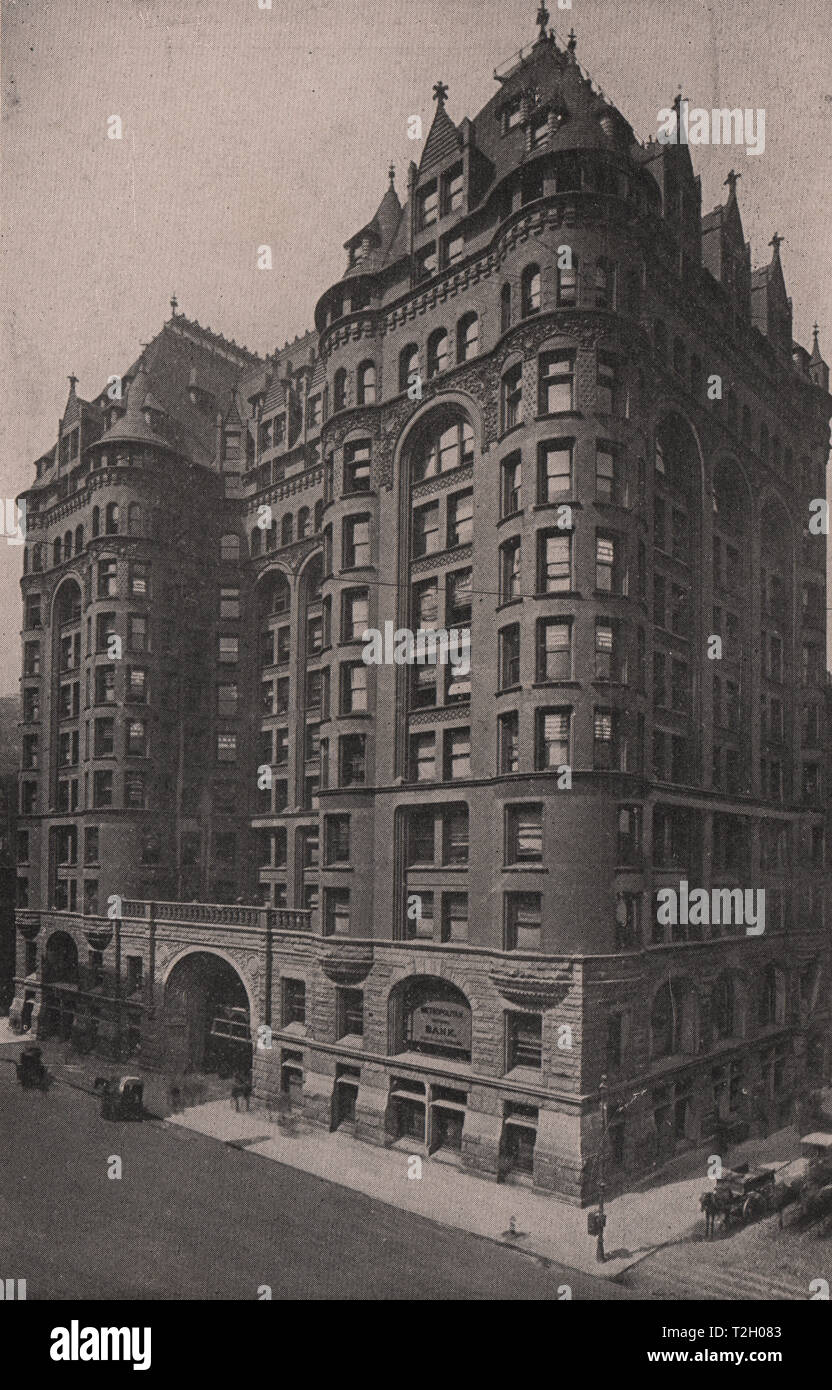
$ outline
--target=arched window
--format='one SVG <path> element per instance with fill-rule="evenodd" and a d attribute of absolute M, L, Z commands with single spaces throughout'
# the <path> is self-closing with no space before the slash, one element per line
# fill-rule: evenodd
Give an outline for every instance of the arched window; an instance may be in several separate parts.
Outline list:
<path fill-rule="evenodd" d="M 339 411 L 346 407 L 347 399 L 347 373 L 345 368 L 339 368 L 335 373 L 333 386 L 334 410 Z"/>
<path fill-rule="evenodd" d="M 357 378 L 358 383 L 357 390 L 358 405 L 374 404 L 376 400 L 376 370 L 375 365 L 371 360 L 361 364 L 358 369 Z"/>
<path fill-rule="evenodd" d="M 289 612 L 291 601 L 291 589 L 287 578 L 282 572 L 272 571 L 266 574 L 258 588 L 258 593 L 261 615 L 265 617 L 282 615 Z"/>
<path fill-rule="evenodd" d="M 577 286 L 578 260 L 573 250 L 571 254 L 571 266 L 557 269 L 557 302 L 559 307 L 574 307 L 577 302 Z"/>
<path fill-rule="evenodd" d="M 100 511 L 97 506 L 93 508 L 92 515 L 92 534 L 93 538 L 98 537 L 100 533 Z"/>
<path fill-rule="evenodd" d="M 399 354 L 399 392 L 405 392 L 413 385 L 419 373 L 419 353 L 417 345 L 411 343 L 405 346 Z"/>
<path fill-rule="evenodd" d="M 287 513 L 282 519 L 281 526 L 281 546 L 285 546 L 291 544 L 293 539 L 293 517 L 291 513 Z"/>
<path fill-rule="evenodd" d="M 314 532 L 319 533 L 322 528 L 323 515 L 324 505 L 322 499 L 316 502 L 314 510 Z"/>
<path fill-rule="evenodd" d="M 240 545 L 239 538 L 236 534 L 228 533 L 221 537 L 220 544 L 220 561 L 239 561 Z"/>
<path fill-rule="evenodd" d="M 60 536 L 53 541 L 53 565 L 60 565 L 62 558 L 62 544 Z"/>
<path fill-rule="evenodd" d="M 526 267 L 523 272 L 521 283 L 521 313 L 524 318 L 540 310 L 541 300 L 541 278 L 539 266 L 533 264 Z"/>
<path fill-rule="evenodd" d="M 73 534 L 71 530 L 68 530 L 64 536 L 64 559 L 69 559 L 72 555 L 72 544 Z"/>
<path fill-rule="evenodd" d="M 306 537 L 310 532 L 310 510 L 307 506 L 299 509 L 298 518 L 298 529 L 297 533 L 299 539 Z"/>
<path fill-rule="evenodd" d="M 75 530 L 75 552 L 77 556 L 82 551 L 84 544 L 84 530 L 83 525 L 78 525 Z"/>
<path fill-rule="evenodd" d="M 595 308 L 610 309 L 615 309 L 615 268 L 606 258 L 602 258 L 597 261 L 595 269 Z"/>
<path fill-rule="evenodd" d="M 260 556 L 262 548 L 262 530 L 259 526 L 255 526 L 251 531 L 250 540 L 250 554 L 252 558 Z"/>
<path fill-rule="evenodd" d="M 474 455 L 474 433 L 470 422 L 456 412 L 436 411 L 414 439 L 411 455 L 411 475 L 414 482 L 456 469 L 472 462 Z"/>
<path fill-rule="evenodd" d="M 502 431 L 504 432 L 522 423 L 523 419 L 522 362 L 517 362 L 504 373 L 501 382 L 501 417 Z"/>
<path fill-rule="evenodd" d="M 510 283 L 506 282 L 503 286 L 501 292 L 500 308 L 501 316 L 501 333 L 505 333 L 511 327 L 512 311 L 512 293 Z"/>
<path fill-rule="evenodd" d="M 479 321 L 476 313 L 469 313 L 459 320 L 457 327 L 457 362 L 464 362 L 477 356 L 479 344 Z"/>
<path fill-rule="evenodd" d="M 118 533 L 119 525 L 119 507 L 117 503 L 109 503 L 106 508 L 105 519 L 105 534 L 109 535 Z"/>
<path fill-rule="evenodd" d="M 128 505 L 128 535 L 138 536 L 142 534 L 142 524 L 141 509 L 138 503 L 133 502 Z"/>
<path fill-rule="evenodd" d="M 448 336 L 446 331 L 441 328 L 433 332 L 428 342 L 428 377 L 432 378 L 448 367 Z"/>

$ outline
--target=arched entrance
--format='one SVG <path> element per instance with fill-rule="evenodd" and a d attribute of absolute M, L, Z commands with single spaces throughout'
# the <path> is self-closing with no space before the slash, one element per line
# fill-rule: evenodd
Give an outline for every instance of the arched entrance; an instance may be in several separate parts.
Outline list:
<path fill-rule="evenodd" d="M 69 1040 L 76 1012 L 79 974 L 77 944 L 67 932 L 57 931 L 50 936 L 46 944 L 42 970 L 43 1002 L 39 1031 L 44 1036 L 55 1036 Z"/>
<path fill-rule="evenodd" d="M 236 969 L 222 957 L 206 951 L 188 953 L 174 965 L 165 983 L 164 1002 L 165 1051 L 168 1063 L 177 1069 L 216 1073 L 229 1077 L 239 1070 L 250 1071 L 252 1056 L 250 1006 L 246 988 Z"/>

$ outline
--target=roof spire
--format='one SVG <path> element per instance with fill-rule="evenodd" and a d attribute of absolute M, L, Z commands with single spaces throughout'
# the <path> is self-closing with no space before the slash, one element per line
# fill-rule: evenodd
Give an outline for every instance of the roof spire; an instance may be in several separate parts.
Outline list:
<path fill-rule="evenodd" d="M 823 359 L 819 346 L 819 342 L 818 338 L 819 332 L 819 326 L 816 321 L 812 328 L 813 336 L 813 347 L 811 357 L 812 363 L 822 363 Z"/>
<path fill-rule="evenodd" d="M 79 379 L 74 374 L 70 374 L 68 378 L 70 385 L 70 395 L 74 395 L 76 385 Z"/>
<path fill-rule="evenodd" d="M 170 305 L 173 317 L 175 318 L 178 306 L 178 301 L 174 290 L 170 301 Z"/>
<path fill-rule="evenodd" d="M 448 95 L 448 87 L 444 82 L 438 81 L 433 88 L 433 98 L 437 103 L 437 110 L 443 109 Z"/>
<path fill-rule="evenodd" d="M 732 168 L 729 172 L 723 185 L 729 187 L 729 201 L 732 199 L 736 200 L 736 183 L 743 176 Z"/>
<path fill-rule="evenodd" d="M 395 182 L 395 172 L 396 174 L 395 164 L 391 162 L 388 171 L 388 175 L 391 186 L 394 186 Z"/>
<path fill-rule="evenodd" d="M 575 33 L 574 28 L 571 28 L 568 38 L 567 50 L 570 54 L 574 55 L 577 44 L 577 36 Z"/>
<path fill-rule="evenodd" d="M 536 22 L 540 30 L 539 41 L 546 39 L 546 32 L 550 19 L 550 15 L 543 2 L 541 3 L 536 18 Z"/>
<path fill-rule="evenodd" d="M 773 259 L 779 260 L 779 250 L 780 246 L 784 240 L 784 238 L 775 232 L 769 244 L 773 249 Z"/>

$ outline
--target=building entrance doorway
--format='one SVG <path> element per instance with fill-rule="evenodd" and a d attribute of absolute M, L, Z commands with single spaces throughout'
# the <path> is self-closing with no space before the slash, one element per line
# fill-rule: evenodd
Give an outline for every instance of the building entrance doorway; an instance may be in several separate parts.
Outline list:
<path fill-rule="evenodd" d="M 216 1073 L 223 1077 L 230 1077 L 239 1072 L 246 1074 L 251 1070 L 252 1053 L 250 1013 L 247 993 L 239 974 L 227 961 L 208 952 L 194 952 L 178 962 L 168 978 L 165 988 L 165 1006 L 166 1060 L 174 1069 Z"/>

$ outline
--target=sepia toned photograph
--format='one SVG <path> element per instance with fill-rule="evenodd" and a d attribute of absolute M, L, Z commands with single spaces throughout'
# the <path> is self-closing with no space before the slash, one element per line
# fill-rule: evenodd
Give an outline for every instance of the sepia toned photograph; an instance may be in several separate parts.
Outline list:
<path fill-rule="evenodd" d="M 832 1271 L 832 687 L 827 650 L 827 478 L 832 410 L 832 10 L 828 0 L 340 0 L 2 0 L 0 612 L 0 1323 L 45 1313 L 35 1353 L 46 1376 L 86 1360 L 163 1371 L 164 1304 L 314 1301 L 558 1301 L 558 1338 L 590 1328 L 589 1303 L 631 1343 L 632 1362 L 769 1362 L 792 1370 L 827 1320 L 782 1305 L 829 1300 Z"/>

